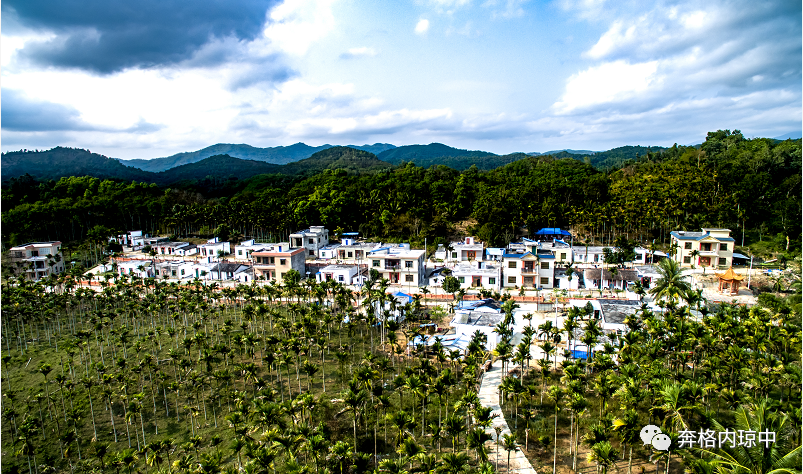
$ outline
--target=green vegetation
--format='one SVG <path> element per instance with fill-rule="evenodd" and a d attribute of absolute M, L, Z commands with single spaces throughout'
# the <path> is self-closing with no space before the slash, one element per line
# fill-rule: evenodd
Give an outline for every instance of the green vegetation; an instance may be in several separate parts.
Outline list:
<path fill-rule="evenodd" d="M 38 283 L 15 280 L 2 290 L 2 450 L 16 455 L 3 456 L 3 472 L 115 472 L 232 473 L 244 468 L 245 472 L 365 472 L 380 465 L 395 464 L 409 470 L 425 465 L 440 468 L 460 456 L 464 467 L 482 469 L 487 457 L 466 457 L 465 451 L 485 453 L 484 448 L 471 444 L 463 430 L 481 426 L 482 415 L 476 393 L 480 366 L 488 356 L 478 335 L 463 358 L 437 347 L 405 355 L 406 343 L 429 316 L 418 299 L 402 307 L 386 293 L 387 280 L 372 282 L 358 295 L 336 283 L 319 284 L 287 278 L 283 285 L 223 287 L 192 282 L 186 285 L 122 277 L 116 282 L 108 278 L 99 292 L 79 287 L 72 274 Z M 397 311 L 406 317 L 399 323 L 390 314 Z"/>
<path fill-rule="evenodd" d="M 668 245 L 670 230 L 697 230 L 702 226 L 729 227 L 738 244 L 758 244 L 768 256 L 783 252 L 789 260 L 799 255 L 801 243 L 801 141 L 745 140 L 739 132 L 713 131 L 701 148 L 675 147 L 648 154 L 620 169 L 602 173 L 587 163 L 548 156 L 528 157 L 486 172 L 473 166 L 461 172 L 444 166 L 420 167 L 410 163 L 393 168 L 370 154 L 345 147 L 333 147 L 307 159 L 278 168 L 293 171 L 287 175 L 259 175 L 245 180 L 216 176 L 184 181 L 166 187 L 81 177 L 39 182 L 25 177 L 10 181 L 3 189 L 3 241 L 5 245 L 31 240 L 82 240 L 95 224 L 121 230 L 137 228 L 153 234 L 164 233 L 182 236 L 201 235 L 223 223 L 245 236 L 285 235 L 301 227 L 318 224 L 361 232 L 364 236 L 388 240 L 444 242 L 455 232 L 455 222 L 469 222 L 467 230 L 493 246 L 503 245 L 526 228 L 569 227 L 581 241 L 612 244 L 621 236 L 645 246 L 654 240 L 659 247 Z"/>
<path fill-rule="evenodd" d="M 523 378 L 512 376 L 503 379 L 504 412 L 510 426 L 515 427 L 519 444 L 539 471 L 551 471 L 553 463 L 584 472 L 590 468 L 609 473 L 614 468 L 623 474 L 651 470 L 670 472 L 736 474 L 801 473 L 801 331 L 800 294 L 783 299 L 769 295 L 760 299 L 761 305 L 751 308 L 723 305 L 713 314 L 703 309 L 703 318 L 696 318 L 688 311 L 697 304 L 694 291 L 668 291 L 690 302 L 690 306 L 678 307 L 673 301 L 665 305 L 665 312 L 656 314 L 644 308 L 625 320 L 627 331 L 621 336 L 605 336 L 588 309 L 572 307 L 561 328 L 550 322 L 526 329 L 522 342 L 514 347 L 502 340 L 494 352 L 498 359 L 510 360 L 524 369 Z M 700 446 L 700 433 L 712 430 L 715 441 L 724 430 L 756 432 L 755 445 L 731 445 Z M 669 451 L 658 451 L 640 440 L 640 429 L 649 424 L 656 425 L 673 440 Z M 557 345 L 567 340 L 570 347 L 577 343 L 589 348 L 601 343 L 604 347 L 586 359 L 575 359 L 566 349 L 563 362 L 556 363 Z M 530 366 L 528 345 L 534 343 L 541 347 L 544 356 Z M 758 443 L 761 431 L 775 433 L 775 443 Z M 693 444 L 679 444 L 682 439 L 694 439 Z"/>

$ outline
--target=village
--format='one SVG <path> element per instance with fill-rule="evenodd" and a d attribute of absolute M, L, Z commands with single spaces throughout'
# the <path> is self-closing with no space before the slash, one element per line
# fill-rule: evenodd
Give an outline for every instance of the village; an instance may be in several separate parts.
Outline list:
<path fill-rule="evenodd" d="M 487 335 L 487 350 L 493 350 L 500 338 L 493 330 L 502 318 L 501 301 L 516 301 L 514 333 L 520 336 L 525 326 L 552 320 L 556 327 L 570 307 L 581 307 L 600 322 L 604 333 L 620 335 L 627 330 L 623 320 L 644 306 L 659 312 L 664 305 L 649 294 L 661 277 L 657 267 L 662 259 L 673 259 L 682 270 L 684 279 L 699 297 L 693 315 L 706 303 L 735 303 L 752 306 L 757 302 L 750 289 L 750 258 L 735 252 L 729 229 L 705 228 L 698 232 L 677 231 L 671 233 L 673 255 L 641 247 L 633 249 L 634 259 L 622 265 L 606 265 L 606 252 L 613 252 L 612 247 L 573 245 L 573 234 L 560 228 L 544 228 L 503 248 L 492 248 L 472 237 L 437 246 L 427 260 L 427 249 L 414 249 L 404 243 L 368 242 L 355 233 L 343 233 L 338 240 L 330 239 L 330 231 L 321 225 L 290 234 L 287 242 L 265 243 L 248 240 L 235 243 L 212 238 L 198 245 L 183 241 L 172 241 L 166 236 L 149 236 L 138 230 L 108 238 L 124 248 L 107 262 L 84 273 L 91 285 L 122 276 L 159 279 L 168 282 L 200 281 L 221 286 L 281 284 L 290 271 L 296 271 L 300 280 L 335 282 L 357 292 L 370 281 L 383 282 L 400 307 L 421 296 L 429 306 L 448 305 L 449 311 L 442 333 L 422 341 L 431 345 L 437 340 L 450 349 L 464 349 L 477 329 Z M 26 276 L 34 281 L 64 271 L 65 264 L 60 255 L 60 241 L 21 245 L 10 250 L 11 259 L 27 264 Z M 583 352 L 586 348 L 575 345 L 570 350 Z"/>

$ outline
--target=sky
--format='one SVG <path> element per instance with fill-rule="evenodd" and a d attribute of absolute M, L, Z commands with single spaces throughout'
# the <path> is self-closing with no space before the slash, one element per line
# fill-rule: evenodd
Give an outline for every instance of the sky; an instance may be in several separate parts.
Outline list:
<path fill-rule="evenodd" d="M 259 147 L 286 146 L 301 141 L 312 146 L 385 143 L 403 145 L 436 143 L 499 154 L 567 149 L 605 150 L 624 145 L 662 146 L 700 144 L 710 130 L 739 129 L 746 137 L 774 137 L 799 133 L 803 127 L 801 1 L 693 0 L 662 1 L 598 0 L 392 0 L 379 2 L 366 0 L 3 0 L 0 21 L 1 99 L 0 146 L 3 151 L 70 146 L 118 158 L 154 158 L 222 143 L 244 143 Z"/>

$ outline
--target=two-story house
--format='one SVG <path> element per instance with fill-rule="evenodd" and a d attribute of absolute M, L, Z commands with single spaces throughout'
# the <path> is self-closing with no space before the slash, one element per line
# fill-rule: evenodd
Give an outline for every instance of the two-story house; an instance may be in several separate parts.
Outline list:
<path fill-rule="evenodd" d="M 368 253 L 384 246 L 380 243 L 376 242 L 368 242 L 358 241 L 352 237 L 344 238 L 341 239 L 341 245 L 336 250 L 337 260 L 345 262 L 356 262 L 363 263 Z"/>
<path fill-rule="evenodd" d="M 329 244 L 329 239 L 328 230 L 322 226 L 313 226 L 308 229 L 303 230 L 290 234 L 289 237 L 291 248 L 301 248 L 305 249 L 305 255 L 312 257 L 317 256 L 318 250 Z"/>
<path fill-rule="evenodd" d="M 382 278 L 386 278 L 393 284 L 406 284 L 420 286 L 426 285 L 425 270 L 425 251 L 411 249 L 408 243 L 398 246 L 386 246 L 370 251 L 365 258 L 370 270 L 377 270 Z"/>
<path fill-rule="evenodd" d="M 528 251 L 511 249 L 502 256 L 503 287 L 507 288 L 516 287 L 550 289 L 554 287 L 555 256 L 546 251 L 535 253 Z"/>
<path fill-rule="evenodd" d="M 671 246 L 676 249 L 672 258 L 682 266 L 689 266 L 693 265 L 705 267 L 715 267 L 726 268 L 732 264 L 735 241 L 731 238 L 729 229 L 715 228 L 702 228 L 702 232 L 675 231 L 671 232 Z"/>
<path fill-rule="evenodd" d="M 466 237 L 464 240 L 451 243 L 450 248 L 445 249 L 445 262 L 467 262 L 480 261 L 484 260 L 485 250 L 484 242 L 476 241 L 474 237 Z"/>
<path fill-rule="evenodd" d="M 15 269 L 16 274 L 22 273 L 30 280 L 37 280 L 63 272 L 65 268 L 65 264 L 62 258 L 60 241 L 52 241 L 48 242 L 33 242 L 14 247 L 10 249 L 10 263 L 16 266 L 19 266 L 20 270 Z"/>
<path fill-rule="evenodd" d="M 280 243 L 271 247 L 258 250 L 251 252 L 251 258 L 253 262 L 254 274 L 254 278 L 270 281 L 274 281 L 281 282 L 288 271 L 296 269 L 303 278 L 305 274 L 306 249 L 302 248 L 290 249 Z"/>

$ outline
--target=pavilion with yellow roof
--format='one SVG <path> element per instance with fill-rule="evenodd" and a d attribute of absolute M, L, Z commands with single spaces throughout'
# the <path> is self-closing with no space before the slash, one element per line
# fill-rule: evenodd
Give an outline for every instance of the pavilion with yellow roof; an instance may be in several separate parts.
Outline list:
<path fill-rule="evenodd" d="M 739 290 L 740 284 L 744 280 L 744 276 L 740 275 L 733 271 L 732 265 L 727 271 L 721 274 L 717 274 L 719 281 L 719 290 L 720 292 L 732 295 L 737 295 Z"/>

